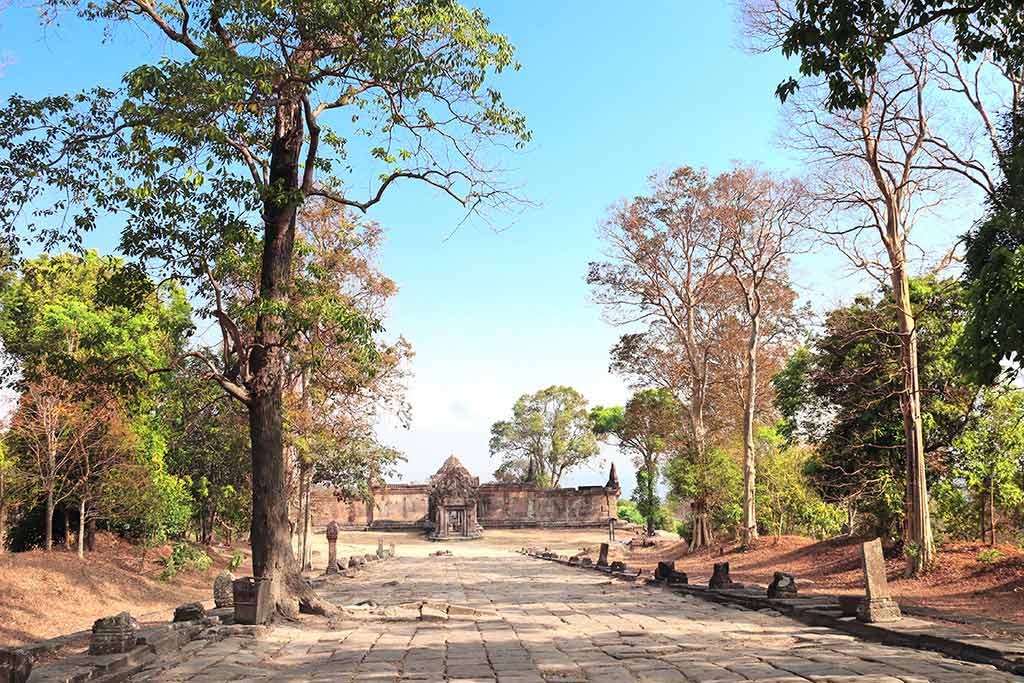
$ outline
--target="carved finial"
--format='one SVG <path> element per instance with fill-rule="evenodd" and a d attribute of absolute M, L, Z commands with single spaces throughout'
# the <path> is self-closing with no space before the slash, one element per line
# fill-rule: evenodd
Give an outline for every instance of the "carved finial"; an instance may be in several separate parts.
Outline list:
<path fill-rule="evenodd" d="M 617 474 L 616 467 L 614 462 L 612 462 L 608 481 L 605 488 L 616 490 L 620 490 L 620 485 L 619 480 Z"/>

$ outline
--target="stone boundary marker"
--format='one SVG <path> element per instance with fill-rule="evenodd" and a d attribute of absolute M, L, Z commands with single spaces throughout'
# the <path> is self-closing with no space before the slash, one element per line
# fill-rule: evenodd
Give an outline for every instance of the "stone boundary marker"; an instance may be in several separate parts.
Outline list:
<path fill-rule="evenodd" d="M 669 590 L 713 602 L 755 610 L 771 609 L 810 626 L 828 627 L 862 639 L 887 645 L 935 651 L 955 659 L 991 665 L 998 669 L 1016 674 L 1024 674 L 1024 641 L 998 640 L 979 634 L 969 633 L 931 621 L 906 617 L 897 622 L 865 623 L 852 616 L 843 614 L 838 596 L 817 594 L 798 597 L 769 599 L 763 589 L 741 588 L 717 590 L 698 585 L 668 582 L 657 582 Z M 597 568 L 562 560 L 550 553 L 539 553 L 532 549 L 522 549 L 521 553 L 530 557 L 558 562 L 567 566 L 594 570 Z M 603 573 L 610 573 L 617 578 L 634 581 L 640 578 L 637 573 L 623 572 L 610 572 L 605 568 Z"/>

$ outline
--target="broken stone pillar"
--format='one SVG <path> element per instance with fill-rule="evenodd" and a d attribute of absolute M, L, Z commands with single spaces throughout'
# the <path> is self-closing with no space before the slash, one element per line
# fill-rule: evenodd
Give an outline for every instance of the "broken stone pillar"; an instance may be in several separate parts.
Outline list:
<path fill-rule="evenodd" d="M 176 607 L 172 621 L 176 622 L 195 621 L 204 618 L 206 615 L 205 609 L 201 602 L 185 603 Z"/>
<path fill-rule="evenodd" d="M 677 585 L 683 585 L 688 584 L 688 575 L 684 572 L 677 571 L 673 571 L 667 578 L 667 583 Z"/>
<path fill-rule="evenodd" d="M 655 579 L 658 580 L 667 581 L 671 575 L 675 572 L 675 568 L 674 561 L 659 561 L 655 573 Z"/>
<path fill-rule="evenodd" d="M 389 558 L 395 558 L 396 554 L 396 547 L 394 542 L 391 542 L 389 548 Z"/>
<path fill-rule="evenodd" d="M 771 599 L 780 598 L 793 598 L 797 596 L 798 592 L 796 581 L 793 576 L 783 572 L 776 571 L 772 581 L 767 590 L 767 597 Z"/>
<path fill-rule="evenodd" d="M 866 591 L 866 597 L 860 602 L 857 613 L 857 618 L 861 621 L 872 623 L 894 622 L 901 619 L 901 613 L 897 603 L 893 599 L 888 589 L 884 557 L 880 539 L 876 539 L 862 544 L 862 560 Z"/>
<path fill-rule="evenodd" d="M 378 559 L 385 559 L 386 555 L 385 554 L 383 538 L 379 536 L 378 541 L 378 545 L 376 553 Z"/>
<path fill-rule="evenodd" d="M 608 561 L 609 543 L 603 543 L 600 545 L 599 556 L 597 563 L 597 567 L 604 567 L 608 565 Z"/>
<path fill-rule="evenodd" d="M 33 656 L 24 650 L 5 648 L 0 648 L 0 683 L 26 683 L 30 676 L 33 664 Z"/>
<path fill-rule="evenodd" d="M 233 607 L 234 603 L 233 590 L 233 582 L 235 578 L 231 572 L 226 571 L 216 577 L 213 585 L 214 603 L 217 608 Z"/>
<path fill-rule="evenodd" d="M 708 585 L 710 589 L 718 589 L 739 587 L 739 585 L 732 581 L 730 575 L 730 569 L 729 562 L 720 562 L 714 564 L 713 573 Z"/>
<path fill-rule="evenodd" d="M 325 532 L 328 543 L 328 562 L 326 570 L 326 574 L 334 574 L 338 572 L 337 551 L 337 541 L 339 530 L 338 524 L 335 520 L 331 520 L 328 524 Z"/>
<path fill-rule="evenodd" d="M 114 616 L 98 619 L 94 623 L 90 640 L 89 653 L 95 655 L 124 653 L 134 648 L 137 642 L 138 622 L 127 612 L 122 612 Z"/>

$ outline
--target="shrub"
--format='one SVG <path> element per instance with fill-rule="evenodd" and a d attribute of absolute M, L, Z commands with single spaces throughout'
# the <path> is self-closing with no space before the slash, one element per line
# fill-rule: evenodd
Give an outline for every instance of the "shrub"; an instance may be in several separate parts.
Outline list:
<path fill-rule="evenodd" d="M 617 508 L 617 518 L 633 523 L 641 525 L 645 524 L 645 520 L 643 516 L 632 501 L 626 500 L 619 500 Z"/>
<path fill-rule="evenodd" d="M 986 564 L 991 564 L 1002 558 L 1002 554 L 997 548 L 990 548 L 979 551 L 976 561 Z"/>
<path fill-rule="evenodd" d="M 180 542 L 173 545 L 171 554 L 167 561 L 164 569 L 158 577 L 162 580 L 168 580 L 181 571 L 205 571 L 211 566 L 212 560 L 205 552 L 184 542 Z"/>
<path fill-rule="evenodd" d="M 236 550 L 232 555 L 228 563 L 228 570 L 233 572 L 241 565 L 244 558 L 241 552 Z"/>

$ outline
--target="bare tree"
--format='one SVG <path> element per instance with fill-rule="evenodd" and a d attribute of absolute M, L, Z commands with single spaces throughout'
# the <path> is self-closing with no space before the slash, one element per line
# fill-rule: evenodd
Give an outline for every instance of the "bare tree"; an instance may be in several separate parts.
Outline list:
<path fill-rule="evenodd" d="M 746 341 L 739 374 L 743 385 L 740 401 L 743 413 L 744 483 L 741 541 L 747 545 L 758 536 L 755 502 L 756 462 L 754 443 L 755 415 L 759 397 L 759 364 L 763 344 L 775 342 L 793 330 L 795 293 L 789 285 L 787 269 L 789 258 L 803 247 L 801 238 L 809 211 L 808 195 L 803 185 L 795 181 L 776 181 L 767 174 L 748 168 L 739 168 L 716 179 L 716 221 L 728 239 L 726 258 L 740 292 L 745 322 Z"/>
<path fill-rule="evenodd" d="M 22 456 L 25 467 L 35 479 L 45 498 L 44 548 L 49 552 L 53 544 L 53 516 L 56 506 L 78 497 L 83 502 L 89 497 L 82 490 L 102 463 L 107 462 L 108 455 L 101 455 L 110 444 L 111 420 L 109 404 L 88 392 L 81 386 L 55 376 L 45 376 L 30 384 L 21 399 L 11 424 L 11 444 Z"/>
<path fill-rule="evenodd" d="M 649 371 L 648 385 L 663 386 L 673 392 L 683 407 L 687 418 L 686 443 L 694 468 L 705 466 L 709 444 L 707 418 L 711 390 L 719 363 L 721 329 L 729 317 L 735 294 L 727 263 L 728 240 L 713 222 L 710 184 L 704 172 L 684 166 L 663 177 L 651 178 L 652 192 L 616 207 L 602 229 L 609 261 L 589 264 L 588 283 L 594 287 L 594 299 L 604 307 L 608 319 L 616 325 L 648 324 L 648 333 L 624 339 L 626 355 L 620 354 L 621 367 L 636 376 Z M 692 500 L 693 530 L 690 546 L 695 549 L 708 545 L 712 539 L 706 500 Z M 667 344 L 653 344 L 662 351 L 656 358 L 627 353 L 631 344 L 639 350 L 653 338 L 667 340 Z M 671 367 L 658 367 L 658 361 L 670 361 Z"/>

